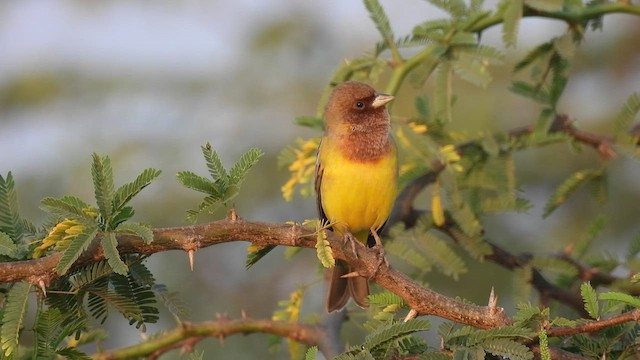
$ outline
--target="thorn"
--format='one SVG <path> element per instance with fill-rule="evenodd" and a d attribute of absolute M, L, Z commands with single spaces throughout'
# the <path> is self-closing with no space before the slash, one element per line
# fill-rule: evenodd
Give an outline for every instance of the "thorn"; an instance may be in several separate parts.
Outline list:
<path fill-rule="evenodd" d="M 489 298 L 488 305 L 490 313 L 490 315 L 494 315 L 498 312 L 497 301 L 497 297 L 495 294 L 494 287 L 492 287 L 491 290 Z"/>
<path fill-rule="evenodd" d="M 39 286 L 43 293 L 46 298 L 47 295 L 46 288 L 45 284 L 43 280 L 39 280 L 38 283 Z"/>
<path fill-rule="evenodd" d="M 241 220 L 236 211 L 235 207 L 232 207 L 230 210 L 228 218 L 230 221 L 231 222 L 236 222 Z"/>
<path fill-rule="evenodd" d="M 564 247 L 563 252 L 565 255 L 569 256 L 573 253 L 575 246 L 575 244 L 573 243 L 571 243 Z"/>
<path fill-rule="evenodd" d="M 189 250 L 188 253 L 190 268 L 193 273 L 194 270 L 194 255 L 195 251 L 193 250 Z"/>
<path fill-rule="evenodd" d="M 341 276 L 341 278 L 349 278 L 360 277 L 361 275 L 357 272 L 351 272 Z"/>
<path fill-rule="evenodd" d="M 418 313 L 415 309 L 411 309 L 403 321 L 404 322 L 408 322 L 410 320 L 415 319 Z"/>

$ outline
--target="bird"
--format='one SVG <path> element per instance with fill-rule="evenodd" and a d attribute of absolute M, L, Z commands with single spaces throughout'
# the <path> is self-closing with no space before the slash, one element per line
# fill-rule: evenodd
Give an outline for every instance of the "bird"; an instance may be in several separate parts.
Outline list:
<path fill-rule="evenodd" d="M 327 103 L 324 114 L 325 131 L 322 137 L 317 151 L 315 171 L 315 187 L 317 204 L 320 217 L 330 225 L 331 230 L 352 242 L 352 247 L 355 252 L 355 239 L 367 245 L 371 235 L 377 247 L 383 248 L 377 233 L 385 223 L 393 207 L 397 191 L 398 166 L 397 161 L 397 150 L 391 134 L 390 116 L 386 106 L 395 96 L 376 92 L 371 86 L 357 81 L 348 81 L 336 85 L 331 94 Z M 327 298 L 327 311 L 332 312 L 340 310 L 345 307 L 351 297 L 358 306 L 364 308 L 368 307 L 369 284 L 367 278 L 358 276 L 343 278 L 344 275 L 352 273 L 352 269 L 345 261 L 337 260 L 333 268 Z"/>

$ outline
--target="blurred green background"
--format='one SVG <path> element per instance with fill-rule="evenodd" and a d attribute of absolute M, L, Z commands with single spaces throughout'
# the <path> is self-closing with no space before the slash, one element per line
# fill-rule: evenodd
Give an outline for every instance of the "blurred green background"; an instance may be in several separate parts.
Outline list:
<path fill-rule="evenodd" d="M 147 166 L 162 169 L 163 175 L 135 199 L 136 219 L 159 227 L 185 225 L 185 211 L 199 202 L 199 195 L 180 187 L 174 177 L 179 170 L 206 173 L 199 146 L 209 141 L 229 166 L 249 147 L 261 147 L 267 154 L 249 176 L 235 206 L 245 219 L 279 222 L 315 218 L 315 200 L 297 198 L 287 204 L 279 190 L 289 174 L 276 166 L 277 153 L 300 137 L 318 136 L 317 132 L 294 125 L 294 116 L 315 114 L 317 101 L 339 62 L 360 55 L 378 41 L 378 34 L 361 1 L 244 0 L 240 1 L 23 1 L 0 1 L 0 173 L 14 172 L 22 214 L 40 225 L 46 220 L 37 205 L 42 197 L 72 194 L 91 201 L 90 153 L 110 155 L 118 184 L 128 181 Z M 598 157 L 590 148 L 578 153 L 562 144 L 518 153 L 516 163 L 522 195 L 536 205 L 529 213 L 484 218 L 488 238 L 513 251 L 553 252 L 560 249 L 581 233 L 596 215 L 605 214 L 610 222 L 598 248 L 615 254 L 640 228 L 636 222 L 639 198 L 639 164 L 622 156 L 611 164 L 610 201 L 603 207 L 585 192 L 546 220 L 541 218 L 542 206 L 555 186 L 577 169 L 597 166 Z M 313 251 L 304 251 L 290 261 L 284 260 L 281 248 L 246 272 L 244 266 L 247 243 L 232 243 L 197 251 L 194 273 L 189 271 L 186 253 L 159 253 L 148 261 L 159 282 L 182 294 L 194 321 L 214 319 L 218 313 L 237 319 L 243 309 L 250 317 L 269 317 L 278 303 L 299 285 L 314 283 L 305 299 L 306 314 L 324 310 L 324 292 Z M 589 32 L 575 57 L 572 77 L 559 107 L 583 129 L 607 134 L 613 130 L 610 120 L 631 93 L 640 89 L 640 21 L 628 15 L 606 16 L 603 32 Z M 453 128 L 470 133 L 512 129 L 535 121 L 539 107 L 507 91 L 514 62 L 537 44 L 564 32 L 566 24 L 527 18 L 522 22 L 518 48 L 507 50 L 506 65 L 493 68 L 494 81 L 486 90 L 456 81 L 457 100 Z M 430 284 L 438 291 L 483 303 L 494 285 L 504 307 L 510 309 L 511 274 L 491 264 L 471 263 L 471 272 L 456 283 L 434 274 Z M 233 354 L 233 359 L 281 358 L 286 352 L 265 355 L 268 336 L 254 335 L 226 339 L 223 345 L 210 339 L 197 346 L 210 358 Z M 416 23 L 445 15 L 421 0 L 388 1 L 382 1 L 397 36 L 408 34 Z M 137 342 L 141 336 L 116 315 L 109 318 L 110 338 L 104 345 L 105 350 Z M 412 116 L 413 95 L 430 90 L 406 87 L 400 91 L 392 116 Z M 484 33 L 481 41 L 503 49 L 499 26 Z M 168 315 L 149 332 L 175 326 Z"/>

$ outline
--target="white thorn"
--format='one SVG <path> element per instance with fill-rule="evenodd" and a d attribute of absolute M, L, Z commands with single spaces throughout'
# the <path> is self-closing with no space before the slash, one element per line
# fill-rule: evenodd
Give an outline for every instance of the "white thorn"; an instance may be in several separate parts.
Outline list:
<path fill-rule="evenodd" d="M 194 267 L 194 255 L 195 251 L 193 250 L 189 250 L 188 253 L 190 268 L 193 273 Z"/>
<path fill-rule="evenodd" d="M 488 305 L 490 312 L 491 315 L 495 315 L 497 312 L 497 297 L 495 294 L 494 287 L 492 287 L 491 290 L 489 298 Z"/>
<path fill-rule="evenodd" d="M 403 321 L 404 322 L 408 322 L 410 320 L 415 319 L 418 313 L 415 309 L 411 309 Z"/>
<path fill-rule="evenodd" d="M 47 295 L 46 288 L 45 284 L 43 280 L 39 280 L 38 283 L 39 286 L 43 293 L 46 298 Z"/>

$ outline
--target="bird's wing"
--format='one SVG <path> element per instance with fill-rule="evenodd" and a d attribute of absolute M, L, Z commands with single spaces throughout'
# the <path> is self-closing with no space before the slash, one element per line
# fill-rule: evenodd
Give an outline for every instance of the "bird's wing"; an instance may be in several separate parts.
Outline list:
<path fill-rule="evenodd" d="M 321 140 L 319 145 L 318 150 L 316 157 L 315 172 L 315 189 L 318 212 L 320 219 L 326 222 L 328 219 L 324 211 L 322 204 L 321 186 L 324 169 L 324 165 L 321 160 L 322 140 Z"/>

